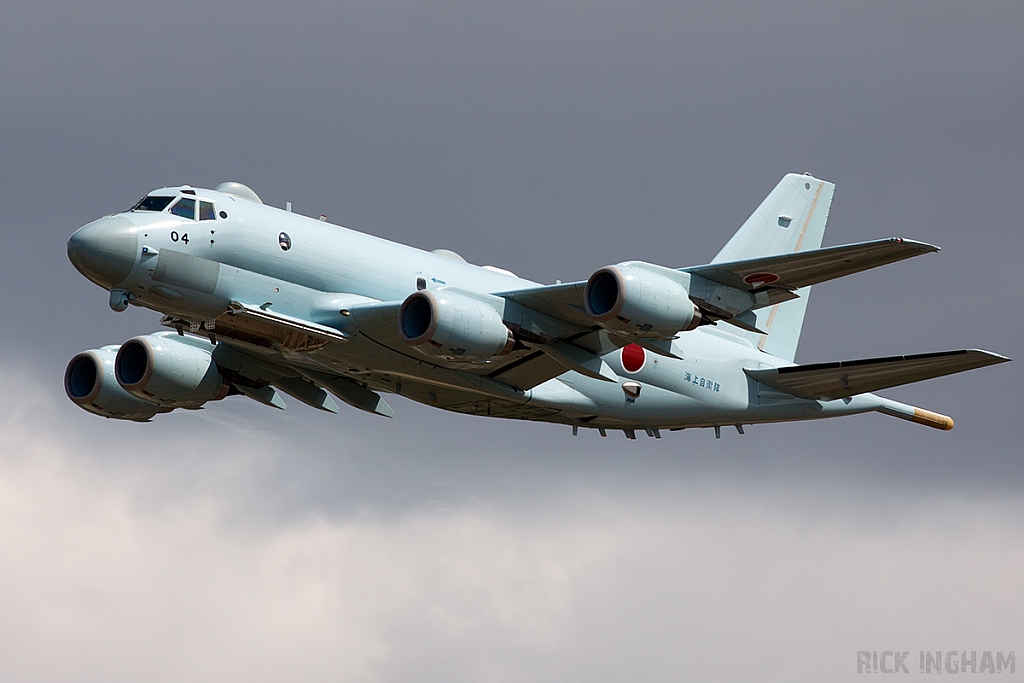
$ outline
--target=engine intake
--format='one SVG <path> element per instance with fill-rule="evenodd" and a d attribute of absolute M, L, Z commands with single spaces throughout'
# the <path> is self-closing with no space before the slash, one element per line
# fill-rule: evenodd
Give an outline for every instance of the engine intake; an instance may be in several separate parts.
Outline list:
<path fill-rule="evenodd" d="M 114 365 L 115 376 L 119 385 L 132 396 L 170 408 L 196 408 L 209 401 L 224 398 L 230 387 L 224 381 L 212 357 L 214 346 L 205 340 L 189 337 L 179 338 L 172 332 L 136 337 L 123 344 L 117 353 Z"/>
<path fill-rule="evenodd" d="M 490 305 L 471 297 L 442 289 L 433 291 L 421 290 L 410 295 L 402 304 L 398 318 L 399 331 L 405 341 L 427 353 L 452 359 L 486 359 L 510 352 L 515 344 L 513 334 L 505 325 L 500 314 Z"/>
<path fill-rule="evenodd" d="M 67 367 L 64 380 L 65 390 L 70 400 L 89 412 L 109 418 L 142 421 L 148 420 L 158 413 L 167 412 L 168 409 L 129 394 L 116 381 L 114 371 L 114 362 L 119 346 L 107 346 L 100 349 L 85 351 L 72 358 Z"/>
<path fill-rule="evenodd" d="M 584 292 L 584 304 L 588 315 L 604 328 L 624 335 L 643 338 L 670 338 L 680 331 L 688 331 L 697 327 L 701 320 L 700 311 L 689 298 L 687 290 L 678 282 L 646 269 L 622 264 L 599 269 L 588 279 Z"/>

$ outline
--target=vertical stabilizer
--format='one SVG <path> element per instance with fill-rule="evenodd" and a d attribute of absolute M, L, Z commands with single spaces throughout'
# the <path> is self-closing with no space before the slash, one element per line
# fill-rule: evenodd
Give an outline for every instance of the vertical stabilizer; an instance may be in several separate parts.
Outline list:
<path fill-rule="evenodd" d="M 820 248 L 834 191 L 834 184 L 806 175 L 789 174 L 785 176 L 712 261 L 716 263 L 736 261 L 816 249 Z M 794 360 L 810 292 L 810 286 L 797 291 L 799 298 L 757 311 L 757 327 L 769 333 L 765 335 L 749 332 L 734 331 L 749 339 L 765 352 L 789 361 Z"/>

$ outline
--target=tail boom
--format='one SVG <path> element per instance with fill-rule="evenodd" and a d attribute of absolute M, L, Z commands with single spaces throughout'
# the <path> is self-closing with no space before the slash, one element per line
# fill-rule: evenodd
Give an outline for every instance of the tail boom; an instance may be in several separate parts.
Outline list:
<path fill-rule="evenodd" d="M 946 431 L 953 429 L 954 423 L 952 418 L 938 413 L 883 398 L 881 405 L 876 410 L 881 413 L 887 415 L 919 424 Z"/>

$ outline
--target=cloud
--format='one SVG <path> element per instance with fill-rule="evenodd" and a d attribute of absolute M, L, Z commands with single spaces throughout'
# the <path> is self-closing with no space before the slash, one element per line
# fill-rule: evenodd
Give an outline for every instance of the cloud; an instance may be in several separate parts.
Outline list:
<path fill-rule="evenodd" d="M 53 431 L 64 406 L 53 403 L 12 371 L 5 373 L 27 398 L 0 422 L 0 678 L 6 680 L 302 680 L 363 681 L 680 680 L 811 680 L 853 678 L 858 649 L 1013 649 L 1024 622 L 1018 569 L 1024 562 L 1019 498 L 964 499 L 932 493 L 901 500 L 893 492 L 881 513 L 865 511 L 866 488 L 836 486 L 831 501 L 818 484 L 805 481 L 759 490 L 702 478 L 650 484 L 647 491 L 592 479 L 574 488 L 547 491 L 528 507 L 485 493 L 475 500 L 433 505 L 429 483 L 413 503 L 396 510 L 388 499 L 342 510 L 313 500 L 301 511 L 278 516 L 273 500 L 280 492 L 265 463 L 279 459 L 303 469 L 292 453 L 317 447 L 316 441 L 243 440 L 217 422 L 187 415 L 190 442 L 204 444 L 202 458 L 180 458 L 181 441 L 155 438 L 141 426 L 132 440 L 119 437 L 113 423 L 90 419 Z M 197 484 L 167 486 L 164 481 L 175 466 Z M 115 438 L 94 438 L 94 428 Z"/>

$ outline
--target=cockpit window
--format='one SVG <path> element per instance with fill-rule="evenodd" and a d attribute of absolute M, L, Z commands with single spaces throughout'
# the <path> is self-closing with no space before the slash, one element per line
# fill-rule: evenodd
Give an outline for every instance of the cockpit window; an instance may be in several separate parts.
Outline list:
<path fill-rule="evenodd" d="M 215 220 L 215 213 L 213 204 L 210 202 L 200 201 L 199 220 Z"/>
<path fill-rule="evenodd" d="M 148 211 L 152 211 L 157 212 L 162 211 L 173 201 L 174 197 L 162 196 L 146 196 L 135 205 L 131 210 Z"/>
<path fill-rule="evenodd" d="M 187 219 L 194 220 L 195 218 L 195 208 L 196 200 L 189 198 L 182 198 L 171 208 L 170 213 Z"/>

